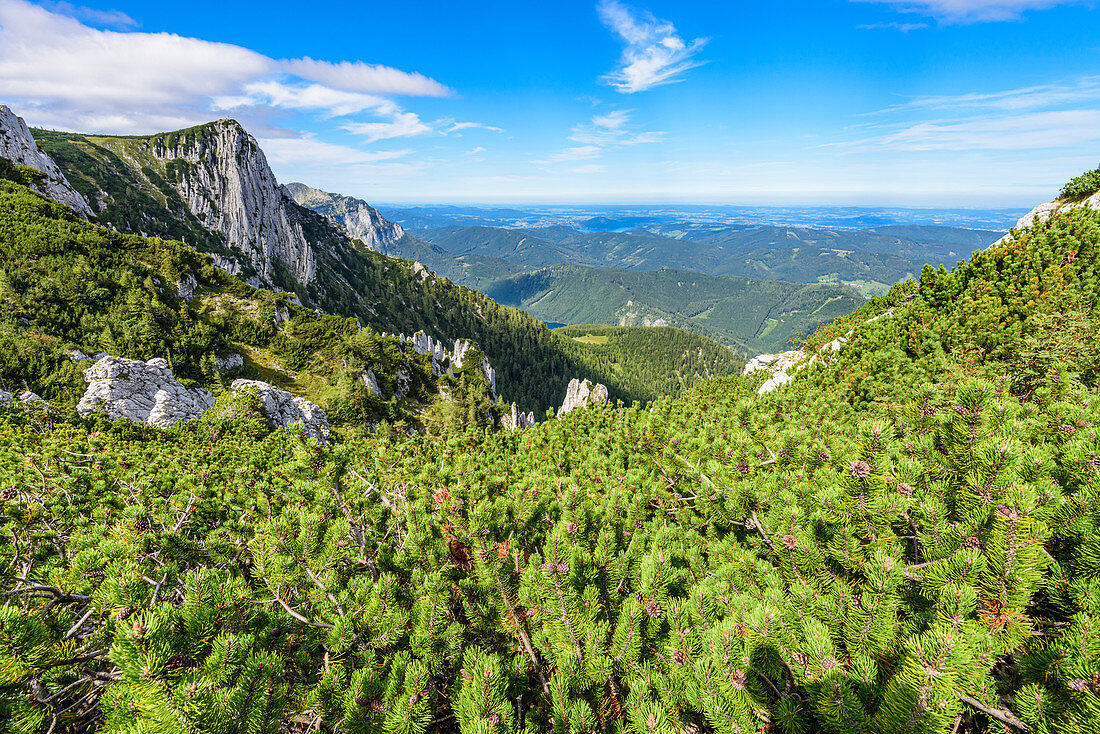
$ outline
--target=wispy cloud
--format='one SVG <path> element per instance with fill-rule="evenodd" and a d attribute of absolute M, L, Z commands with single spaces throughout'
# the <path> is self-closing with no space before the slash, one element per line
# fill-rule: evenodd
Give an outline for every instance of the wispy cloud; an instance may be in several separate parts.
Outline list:
<path fill-rule="evenodd" d="M 870 114 L 878 114 L 916 108 L 945 110 L 1018 111 L 1100 101 L 1100 77 L 1084 77 L 1075 81 L 1068 81 L 988 93 L 973 93 L 954 95 L 917 97 L 907 102 L 889 107 Z"/>
<path fill-rule="evenodd" d="M 446 135 L 466 130 L 481 129 L 491 132 L 503 132 L 502 128 L 489 125 L 484 123 L 476 122 L 460 122 L 448 121 L 443 131 Z"/>
<path fill-rule="evenodd" d="M 376 94 L 443 97 L 452 93 L 448 87 L 419 73 L 412 73 L 381 65 L 344 61 L 334 63 L 306 58 L 281 61 L 282 68 L 292 75 L 345 90 Z"/>
<path fill-rule="evenodd" d="M 1078 147 L 1100 143 L 1100 110 L 1063 110 L 1005 116 L 993 118 L 977 117 L 968 119 L 919 122 L 882 134 L 835 146 L 851 151 L 895 150 L 906 151 L 1041 150 Z"/>
<path fill-rule="evenodd" d="M 119 29 L 129 29 L 138 27 L 139 23 L 124 12 L 115 9 L 103 10 L 74 5 L 63 0 L 58 0 L 39 3 L 45 8 L 53 12 L 80 20 L 93 25 Z"/>
<path fill-rule="evenodd" d="M 902 12 L 918 14 L 935 18 L 944 24 L 960 24 L 1017 20 L 1027 11 L 1048 9 L 1059 5 L 1082 4 L 1080 0 L 854 0 L 852 1 L 892 5 Z"/>
<path fill-rule="evenodd" d="M 883 29 L 899 31 L 903 33 L 907 33 L 918 30 L 926 29 L 930 26 L 926 23 L 912 23 L 890 22 L 884 22 L 884 23 L 864 24 L 859 25 L 858 28 L 866 30 L 876 30 Z"/>
<path fill-rule="evenodd" d="M 601 115 L 594 116 L 590 123 L 574 126 L 569 140 L 591 146 L 605 147 L 614 146 L 630 146 L 658 142 L 664 139 L 666 133 L 662 131 L 637 132 L 630 124 L 631 112 L 627 110 L 618 110 Z"/>
<path fill-rule="evenodd" d="M 705 38 L 694 39 L 689 44 L 679 34 L 671 22 L 658 19 L 648 12 L 636 10 L 616 0 L 600 0 L 597 9 L 600 19 L 624 44 L 618 68 L 603 77 L 604 81 L 623 93 L 633 93 L 647 90 L 660 85 L 681 81 L 683 73 L 702 64 L 694 58 L 709 40 Z"/>
<path fill-rule="evenodd" d="M 568 139 L 581 145 L 568 147 L 541 160 L 532 161 L 537 164 L 559 163 L 598 158 L 609 148 L 655 143 L 662 141 L 667 133 L 660 131 L 638 131 L 636 126 L 631 125 L 631 110 L 614 110 L 591 118 L 590 122 L 574 126 Z"/>

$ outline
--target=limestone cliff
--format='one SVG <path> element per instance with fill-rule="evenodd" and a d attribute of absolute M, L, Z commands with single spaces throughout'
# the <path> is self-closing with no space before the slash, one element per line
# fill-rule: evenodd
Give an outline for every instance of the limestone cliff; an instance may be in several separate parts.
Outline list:
<path fill-rule="evenodd" d="M 372 250 L 389 254 L 390 247 L 403 236 L 404 231 L 400 225 L 388 221 L 375 209 L 366 202 L 356 198 L 325 192 L 300 183 L 289 183 L 285 188 L 300 205 L 327 217 L 345 229 L 350 236 L 361 241 Z"/>
<path fill-rule="evenodd" d="M 43 174 L 42 178 L 31 187 L 44 195 L 70 207 L 82 217 L 87 218 L 92 215 L 92 211 L 83 196 L 74 189 L 50 156 L 40 151 L 24 120 L 16 115 L 5 105 L 0 105 L 0 157 L 8 160 L 17 165 L 35 169 Z"/>

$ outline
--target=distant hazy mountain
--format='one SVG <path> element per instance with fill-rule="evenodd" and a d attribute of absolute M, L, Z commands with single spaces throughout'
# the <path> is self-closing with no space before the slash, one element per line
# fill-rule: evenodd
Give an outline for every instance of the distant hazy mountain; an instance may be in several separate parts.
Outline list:
<path fill-rule="evenodd" d="M 923 264 L 952 264 L 1000 238 L 1000 232 L 937 226 L 894 225 L 862 230 L 826 230 L 805 228 L 692 225 L 654 225 L 625 232 L 585 232 L 561 225 L 536 229 L 508 229 L 480 226 L 452 226 L 415 230 L 417 235 L 458 256 L 500 259 L 527 268 L 563 263 L 636 270 L 681 269 L 712 275 L 735 275 L 810 283 L 827 282 L 856 284 L 868 292 L 884 292 L 890 284 L 919 273 Z"/>

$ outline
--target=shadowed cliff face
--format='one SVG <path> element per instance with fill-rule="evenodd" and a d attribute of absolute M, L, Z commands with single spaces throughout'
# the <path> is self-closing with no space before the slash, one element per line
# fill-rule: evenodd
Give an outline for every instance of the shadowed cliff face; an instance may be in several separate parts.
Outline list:
<path fill-rule="evenodd" d="M 52 159 L 39 149 L 23 119 L 14 114 L 6 105 L 0 105 L 0 158 L 6 159 L 16 165 L 30 167 L 42 173 L 42 178 L 33 184 L 32 188 L 38 192 L 70 207 L 85 219 L 93 213 L 82 195 L 73 188 Z"/>
<path fill-rule="evenodd" d="M 343 227 L 352 238 L 360 240 L 369 248 L 377 252 L 390 253 L 390 247 L 403 236 L 404 230 L 400 225 L 387 221 L 379 212 L 364 201 L 351 197 L 325 192 L 300 183 L 289 183 L 284 188 L 290 193 L 297 203 L 329 218 L 337 224 Z"/>

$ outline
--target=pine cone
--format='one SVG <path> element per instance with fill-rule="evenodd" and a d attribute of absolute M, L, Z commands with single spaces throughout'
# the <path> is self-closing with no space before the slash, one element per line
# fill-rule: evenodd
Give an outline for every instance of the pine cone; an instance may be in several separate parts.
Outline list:
<path fill-rule="evenodd" d="M 99 578 L 103 578 L 105 574 L 102 568 L 95 568 L 87 571 L 83 574 L 85 578 L 94 579 Z"/>
<path fill-rule="evenodd" d="M 576 535 L 579 529 L 577 523 L 573 522 L 570 522 L 567 527 L 567 531 L 569 535 L 574 536 Z"/>
<path fill-rule="evenodd" d="M 792 657 L 793 661 L 798 665 L 803 666 L 807 665 L 808 661 L 808 656 L 804 653 L 799 651 L 794 653 Z"/>
<path fill-rule="evenodd" d="M 688 662 L 688 657 L 686 652 L 682 649 L 678 649 L 673 652 L 672 658 L 673 662 L 677 665 L 682 666 Z"/>
<path fill-rule="evenodd" d="M 902 496 L 907 497 L 911 497 L 913 494 L 913 488 L 908 484 L 903 482 L 896 485 L 896 491 Z"/>
<path fill-rule="evenodd" d="M 740 473 L 745 474 L 750 473 L 751 468 L 747 461 L 740 461 L 737 465 L 737 469 Z"/>
<path fill-rule="evenodd" d="M 655 619 L 660 617 L 662 613 L 661 605 L 655 600 L 652 600 L 646 603 L 646 612 L 650 617 Z"/>
<path fill-rule="evenodd" d="M 491 713 L 487 718 L 488 723 L 493 726 L 497 726 L 501 723 L 501 719 L 499 715 L 495 713 Z"/>
<path fill-rule="evenodd" d="M 730 676 L 731 686 L 737 690 L 745 690 L 747 681 L 747 676 L 743 670 L 736 670 Z"/>
<path fill-rule="evenodd" d="M 138 519 L 135 523 L 134 527 L 137 532 L 142 533 L 150 531 L 151 525 L 149 519 L 144 517 Z"/>
<path fill-rule="evenodd" d="M 364 696 L 357 696 L 355 700 L 356 705 L 360 707 L 365 707 L 369 705 L 370 701 Z"/>
<path fill-rule="evenodd" d="M 0 491 L 0 500 L 5 502 L 9 501 L 18 497 L 18 491 L 13 487 L 7 487 Z"/>

